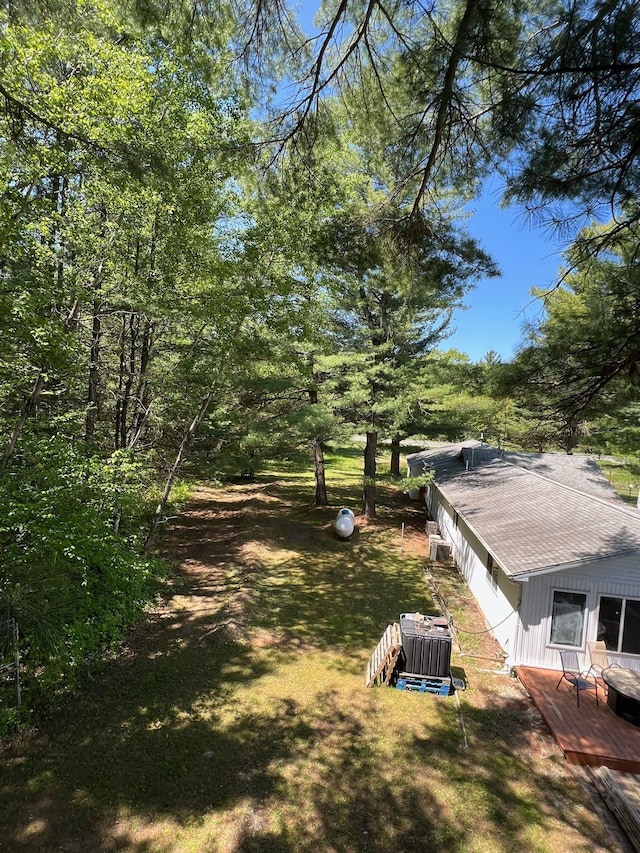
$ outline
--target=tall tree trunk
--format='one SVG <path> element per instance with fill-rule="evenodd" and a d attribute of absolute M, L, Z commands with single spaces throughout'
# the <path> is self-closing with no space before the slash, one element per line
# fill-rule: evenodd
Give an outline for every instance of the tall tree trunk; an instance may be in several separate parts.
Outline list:
<path fill-rule="evenodd" d="M 368 432 L 366 434 L 366 443 L 364 453 L 364 477 L 363 500 L 363 513 L 368 517 L 375 517 L 376 513 L 376 462 L 377 442 L 378 436 L 377 432 Z"/>
<path fill-rule="evenodd" d="M 34 410 L 44 387 L 45 379 L 45 373 L 42 368 L 38 374 L 30 395 L 25 402 L 22 408 L 17 421 L 13 429 L 0 461 L 0 476 L 4 475 L 8 464 L 15 451 L 16 444 L 27 420 Z"/>
<path fill-rule="evenodd" d="M 150 524 L 143 548 L 145 554 L 148 552 L 166 507 L 173 484 L 186 457 L 189 446 L 206 415 L 218 386 L 214 383 L 202 400 L 196 414 L 183 437 L 173 464 L 168 474 L 163 493 Z M 224 364 L 228 360 L 229 352 L 221 353 L 220 364 Z M 230 333 L 229 340 L 234 341 L 236 336 Z M 218 374 L 219 370 L 213 373 Z"/>
<path fill-rule="evenodd" d="M 45 385 L 46 373 L 45 367 L 41 367 L 39 371 L 29 397 L 25 400 L 4 451 L 0 463 L 0 476 L 4 475 L 8 464 L 14 453 L 19 438 L 27 420 L 35 410 Z M 76 299 L 65 321 L 64 332 L 68 332 L 73 328 L 77 321 L 81 303 Z"/>
<path fill-rule="evenodd" d="M 139 316 L 132 312 L 129 316 L 129 350 L 128 365 L 124 387 L 121 421 L 121 446 L 126 448 L 129 444 L 130 433 L 129 424 L 129 409 L 136 370 L 137 349 L 137 345 L 139 330 Z"/>
<path fill-rule="evenodd" d="M 315 505 L 318 507 L 328 505 L 325 475 L 325 463 L 322 443 L 320 439 L 314 438 L 312 443 L 314 452 L 314 463 L 316 490 L 315 491 Z"/>
<path fill-rule="evenodd" d="M 85 422 L 85 441 L 90 442 L 93 438 L 99 414 L 99 398 L 100 364 L 102 336 L 102 323 L 101 316 L 103 305 L 100 293 L 104 277 L 106 258 L 99 260 L 91 285 L 93 294 L 92 307 L 92 327 L 90 349 L 90 360 L 87 395 L 87 408 Z M 104 231 L 107 214 L 106 208 L 103 206 L 100 212 L 101 227 L 99 236 L 104 239 Z"/>
<path fill-rule="evenodd" d="M 90 442 L 94 435 L 99 412 L 99 379 L 100 375 L 99 368 L 100 352 L 102 331 L 101 324 L 101 313 L 102 305 L 97 296 L 93 302 L 93 314 L 90 353 L 90 360 L 87 399 L 87 408 L 85 422 L 85 441 Z"/>
<path fill-rule="evenodd" d="M 400 449 L 401 436 L 393 436 L 391 443 L 391 451 L 390 470 L 391 476 L 399 478 L 400 476 Z"/>
<path fill-rule="evenodd" d="M 151 521 L 144 545 L 144 554 L 148 551 L 166 507 L 172 487 L 186 456 L 190 444 L 197 430 L 204 418 L 216 390 L 212 387 L 203 399 L 195 416 L 183 437 L 175 459 L 167 478 L 162 496 L 157 506 L 153 517 Z"/>
<path fill-rule="evenodd" d="M 325 465 L 323 445 L 322 440 L 317 436 L 312 439 L 312 445 L 314 453 L 315 493 L 315 506 L 319 507 L 328 505 L 328 501 L 325 474 Z M 316 387 L 312 387 L 309 391 L 310 404 L 318 404 L 318 395 Z"/>
<path fill-rule="evenodd" d="M 116 392 L 116 396 L 114 414 L 114 448 L 117 450 L 124 446 L 122 437 L 125 432 L 123 429 L 123 419 L 125 399 L 125 377 L 126 357 L 125 353 L 126 335 L 126 318 L 124 313 L 121 318 L 121 325 L 118 343 L 119 357 L 118 382 Z"/>
<path fill-rule="evenodd" d="M 146 317 L 140 350 L 140 363 L 138 380 L 136 392 L 136 406 L 129 435 L 128 447 L 133 448 L 139 440 L 147 423 L 150 407 L 148 374 L 154 340 L 155 326 Z"/>
<path fill-rule="evenodd" d="M 131 449 L 136 445 L 142 435 L 148 419 L 150 405 L 148 391 L 148 371 L 155 332 L 155 325 L 145 316 L 143 327 L 142 317 L 137 316 L 135 340 L 139 337 L 142 325 L 142 335 L 139 351 L 139 357 L 140 361 L 131 423 L 128 428 L 126 446 Z M 158 222 L 159 211 L 157 206 L 152 224 L 148 256 L 148 278 L 152 276 L 155 271 L 157 244 Z M 127 384 L 126 395 L 127 403 L 130 399 L 136 370 L 135 366 L 136 354 L 133 344 L 134 336 L 132 325 L 132 344 L 129 377 Z M 139 276 L 141 265 L 141 248 L 139 240 L 136 247 L 135 264 L 135 274 Z"/>

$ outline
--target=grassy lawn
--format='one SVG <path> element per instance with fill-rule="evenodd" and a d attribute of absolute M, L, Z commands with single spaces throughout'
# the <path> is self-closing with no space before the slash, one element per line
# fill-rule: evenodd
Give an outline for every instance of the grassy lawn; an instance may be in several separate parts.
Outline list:
<path fill-rule="evenodd" d="M 0 772 L 0 851 L 125 851 L 129 853 L 225 853 L 232 851 L 470 851 L 614 851 L 588 801 L 516 681 L 496 672 L 496 650 L 456 569 L 435 570 L 427 578 L 423 516 L 388 486 L 381 487 L 379 519 L 359 526 L 349 542 L 335 538 L 332 526 L 338 504 L 359 507 L 359 451 L 328 458 L 327 475 L 333 508 L 314 509 L 312 474 L 293 467 L 269 471 L 251 484 L 197 489 L 189 509 L 179 518 L 163 546 L 181 568 L 166 599 L 87 688 L 39 730 L 3 745 Z M 439 612 L 433 596 L 445 601 L 463 630 L 453 663 L 467 677 L 469 689 L 449 698 L 363 685 L 366 663 L 387 625 L 404 612 Z M 401 522 L 407 525 L 401 548 Z"/>
<path fill-rule="evenodd" d="M 636 506 L 638 501 L 638 495 L 640 484 L 640 464 L 635 461 L 617 461 L 606 459 L 598 461 L 600 468 L 609 481 L 624 501 L 632 506 Z"/>

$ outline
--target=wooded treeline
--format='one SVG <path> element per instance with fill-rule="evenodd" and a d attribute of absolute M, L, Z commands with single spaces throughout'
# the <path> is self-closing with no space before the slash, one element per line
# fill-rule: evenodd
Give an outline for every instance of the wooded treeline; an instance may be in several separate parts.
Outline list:
<path fill-rule="evenodd" d="M 356 432 L 368 436 L 363 463 L 363 512 L 375 514 L 376 448 L 380 437 L 392 440 L 392 473 L 399 475 L 399 442 L 412 435 L 446 439 L 473 437 L 534 449 L 577 446 L 584 434 L 593 449 L 632 452 L 637 446 L 640 285 L 638 274 L 639 17 L 636 3 L 487 3 L 477 0 L 325 3 L 318 13 L 318 34 L 309 40 L 282 2 L 140 4 L 39 1 L 5 4 L 0 15 L 0 433 L 0 534 L 3 546 L 0 617 L 18 620 L 27 674 L 29 708 L 74 683 L 92 658 L 117 641 L 152 593 L 157 567 L 148 554 L 186 461 L 209 476 L 255 471 L 263 460 L 304 454 L 316 471 L 316 502 L 328 502 L 322 449 Z M 464 228 L 464 211 L 487 173 L 503 173 L 509 198 L 528 206 L 543 222 L 567 229 L 567 252 L 556 289 L 537 293 L 546 309 L 514 361 L 504 366 L 492 351 L 476 365 L 462 353 L 442 350 L 452 314 L 477 279 L 500 271 Z"/>

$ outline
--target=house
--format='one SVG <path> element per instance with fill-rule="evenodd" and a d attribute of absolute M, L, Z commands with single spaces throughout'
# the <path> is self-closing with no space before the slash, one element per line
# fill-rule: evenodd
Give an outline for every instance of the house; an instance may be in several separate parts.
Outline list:
<path fill-rule="evenodd" d="M 467 582 L 504 653 L 507 666 L 523 665 L 560 670 L 559 649 L 576 649 L 585 668 L 589 665 L 587 641 L 605 640 L 611 661 L 640 671 L 640 511 L 630 508 L 619 498 L 595 462 L 587 457 L 556 454 L 525 454 L 506 452 L 475 440 L 426 450 L 407 456 L 408 475 L 414 478 L 432 470 L 435 480 L 420 493 L 428 514 L 437 523 L 441 537 L 450 544 L 453 559 Z"/>

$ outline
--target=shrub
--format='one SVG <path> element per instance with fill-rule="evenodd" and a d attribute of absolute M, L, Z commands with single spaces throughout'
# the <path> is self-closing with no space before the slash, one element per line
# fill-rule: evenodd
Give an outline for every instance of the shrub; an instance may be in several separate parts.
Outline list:
<path fill-rule="evenodd" d="M 0 535 L 6 564 L 0 580 L 0 618 L 16 618 L 20 631 L 25 703 L 31 711 L 50 703 L 56 695 L 76 685 L 96 657 L 118 642 L 152 595 L 159 565 L 139 554 L 135 525 L 120 524 L 122 517 L 130 521 L 142 506 L 140 469 L 122 453 L 106 460 L 85 457 L 68 443 L 55 438 L 34 442 L 5 476 L 0 501 Z M 129 532 L 118 532 L 128 526 Z"/>

